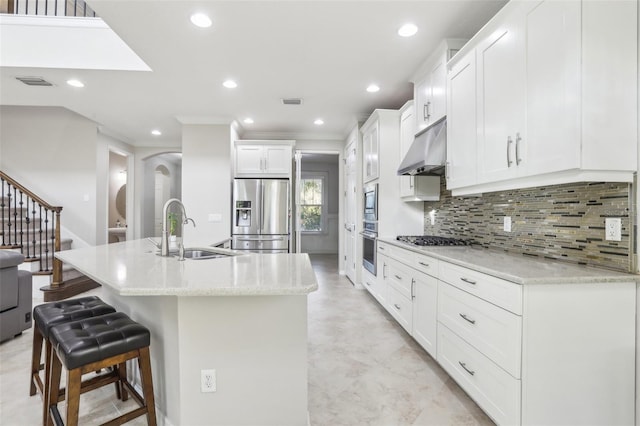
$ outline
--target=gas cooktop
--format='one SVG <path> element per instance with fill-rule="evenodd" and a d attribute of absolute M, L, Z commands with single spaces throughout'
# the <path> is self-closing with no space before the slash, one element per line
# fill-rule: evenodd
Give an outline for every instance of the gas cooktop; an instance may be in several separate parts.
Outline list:
<path fill-rule="evenodd" d="M 471 241 L 453 238 L 434 236 L 422 235 L 424 236 L 398 236 L 396 240 L 403 242 L 414 245 L 421 246 L 466 246 L 471 245 Z"/>

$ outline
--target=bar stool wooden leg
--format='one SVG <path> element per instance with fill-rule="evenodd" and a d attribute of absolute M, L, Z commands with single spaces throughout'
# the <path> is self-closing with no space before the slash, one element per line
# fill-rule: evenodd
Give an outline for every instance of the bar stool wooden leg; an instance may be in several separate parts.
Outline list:
<path fill-rule="evenodd" d="M 148 425 L 155 426 L 156 424 L 155 402 L 154 397 L 152 376 L 150 360 L 150 354 L 149 347 L 144 347 L 139 350 L 138 364 L 142 383 L 142 386 L 145 403 L 147 410 L 146 414 Z"/>
<path fill-rule="evenodd" d="M 116 367 L 118 370 L 118 375 L 121 380 L 115 383 L 119 387 L 118 398 L 124 401 L 128 401 L 128 394 L 126 386 L 122 385 L 127 379 L 127 371 L 126 362 L 122 362 Z"/>
<path fill-rule="evenodd" d="M 49 387 L 48 398 L 44 404 L 47 407 L 45 421 L 45 426 L 53 426 L 54 424 L 51 409 L 53 405 L 57 406 L 59 395 L 62 365 L 61 362 L 57 356 L 52 356 L 50 359 L 49 369 L 51 376 Z"/>
<path fill-rule="evenodd" d="M 66 405 L 66 426 L 78 426 L 79 407 L 80 399 L 81 380 L 82 372 L 80 368 L 69 370 L 67 376 Z"/>
<path fill-rule="evenodd" d="M 30 396 L 35 395 L 37 391 L 36 386 L 36 380 L 39 380 L 39 373 L 40 369 L 42 352 L 43 336 L 40 331 L 38 327 L 33 326 L 33 332 L 32 355 L 30 385 Z"/>
<path fill-rule="evenodd" d="M 49 396 L 50 392 L 51 376 L 51 368 L 45 368 L 44 380 L 44 384 L 42 392 L 43 396 L 43 423 L 47 416 Z M 50 367 L 51 363 L 51 359 L 54 358 L 52 346 L 50 341 L 46 339 L 45 344 L 45 365 Z"/>

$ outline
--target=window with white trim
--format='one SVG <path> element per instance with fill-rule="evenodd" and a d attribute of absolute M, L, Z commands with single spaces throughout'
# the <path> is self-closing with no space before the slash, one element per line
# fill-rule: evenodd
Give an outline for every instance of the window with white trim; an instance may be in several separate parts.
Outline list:
<path fill-rule="evenodd" d="M 325 228 L 326 218 L 326 213 L 325 176 L 321 175 L 304 174 L 300 183 L 300 230 L 303 232 L 323 232 Z"/>

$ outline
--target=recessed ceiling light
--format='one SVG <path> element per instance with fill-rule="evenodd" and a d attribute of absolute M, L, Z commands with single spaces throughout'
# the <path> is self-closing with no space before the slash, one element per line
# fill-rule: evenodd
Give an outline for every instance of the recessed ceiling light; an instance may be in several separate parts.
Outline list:
<path fill-rule="evenodd" d="M 235 88 L 237 87 L 237 83 L 235 81 L 231 80 L 227 80 L 223 82 L 223 86 L 230 89 Z"/>
<path fill-rule="evenodd" d="M 325 122 L 321 119 L 316 119 L 314 122 L 315 125 L 323 125 L 324 123 Z"/>
<path fill-rule="evenodd" d="M 418 30 L 417 26 L 411 23 L 408 23 L 400 27 L 397 34 L 403 37 L 410 37 L 416 34 Z"/>
<path fill-rule="evenodd" d="M 68 81 L 67 79 L 67 84 L 73 87 L 80 88 L 84 87 L 85 85 L 80 80 L 74 79 L 69 79 Z"/>
<path fill-rule="evenodd" d="M 374 84 L 370 84 L 367 88 L 367 92 L 374 93 L 379 91 L 380 90 L 379 86 L 378 86 Z"/>
<path fill-rule="evenodd" d="M 212 25 L 212 21 L 211 20 L 206 14 L 202 13 L 196 13 L 191 15 L 190 19 L 193 24 L 199 27 L 203 28 L 207 28 L 211 26 Z"/>
<path fill-rule="evenodd" d="M 245 118 L 243 121 L 244 123 L 249 124 L 253 124 L 254 122 L 255 121 L 251 118 Z"/>
<path fill-rule="evenodd" d="M 159 136 L 163 134 L 162 133 L 160 130 L 155 129 L 151 131 L 151 134 L 155 136 Z"/>

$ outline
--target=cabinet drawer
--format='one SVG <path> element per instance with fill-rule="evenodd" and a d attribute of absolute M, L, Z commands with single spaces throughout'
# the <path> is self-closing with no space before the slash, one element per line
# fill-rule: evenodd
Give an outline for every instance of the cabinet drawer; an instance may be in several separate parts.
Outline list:
<path fill-rule="evenodd" d="M 378 250 L 387 256 L 406 264 L 411 265 L 413 262 L 414 252 L 398 247 L 389 244 L 379 243 L 378 246 Z"/>
<path fill-rule="evenodd" d="M 386 284 L 382 279 L 378 280 L 376 276 L 372 275 L 369 271 L 362 267 L 362 281 L 363 285 L 376 299 L 381 304 L 385 307 L 386 290 Z"/>
<path fill-rule="evenodd" d="M 438 276 L 439 262 L 437 259 L 426 256 L 416 253 L 414 253 L 412 265 L 415 269 L 437 278 Z"/>
<path fill-rule="evenodd" d="M 522 318 L 505 310 L 445 283 L 439 281 L 438 294 L 438 320 L 490 359 L 516 378 L 520 378 L 521 362 Z"/>
<path fill-rule="evenodd" d="M 522 315 L 522 286 L 496 277 L 445 262 L 439 262 L 439 279 L 481 298 L 518 315 Z"/>
<path fill-rule="evenodd" d="M 413 270 L 405 265 L 397 261 L 388 258 L 383 264 L 383 276 L 387 281 L 391 287 L 393 287 L 405 297 L 411 299 L 413 295 L 412 283 L 413 281 Z"/>
<path fill-rule="evenodd" d="M 437 359 L 440 364 L 497 424 L 510 425 L 520 424 L 521 398 L 521 381 L 513 377 L 475 349 L 442 324 L 438 322 L 438 334 Z"/>
<path fill-rule="evenodd" d="M 412 333 L 412 300 L 407 298 L 392 286 L 389 286 L 387 290 L 387 302 L 386 307 L 389 312 L 404 329 L 410 334 Z"/>

